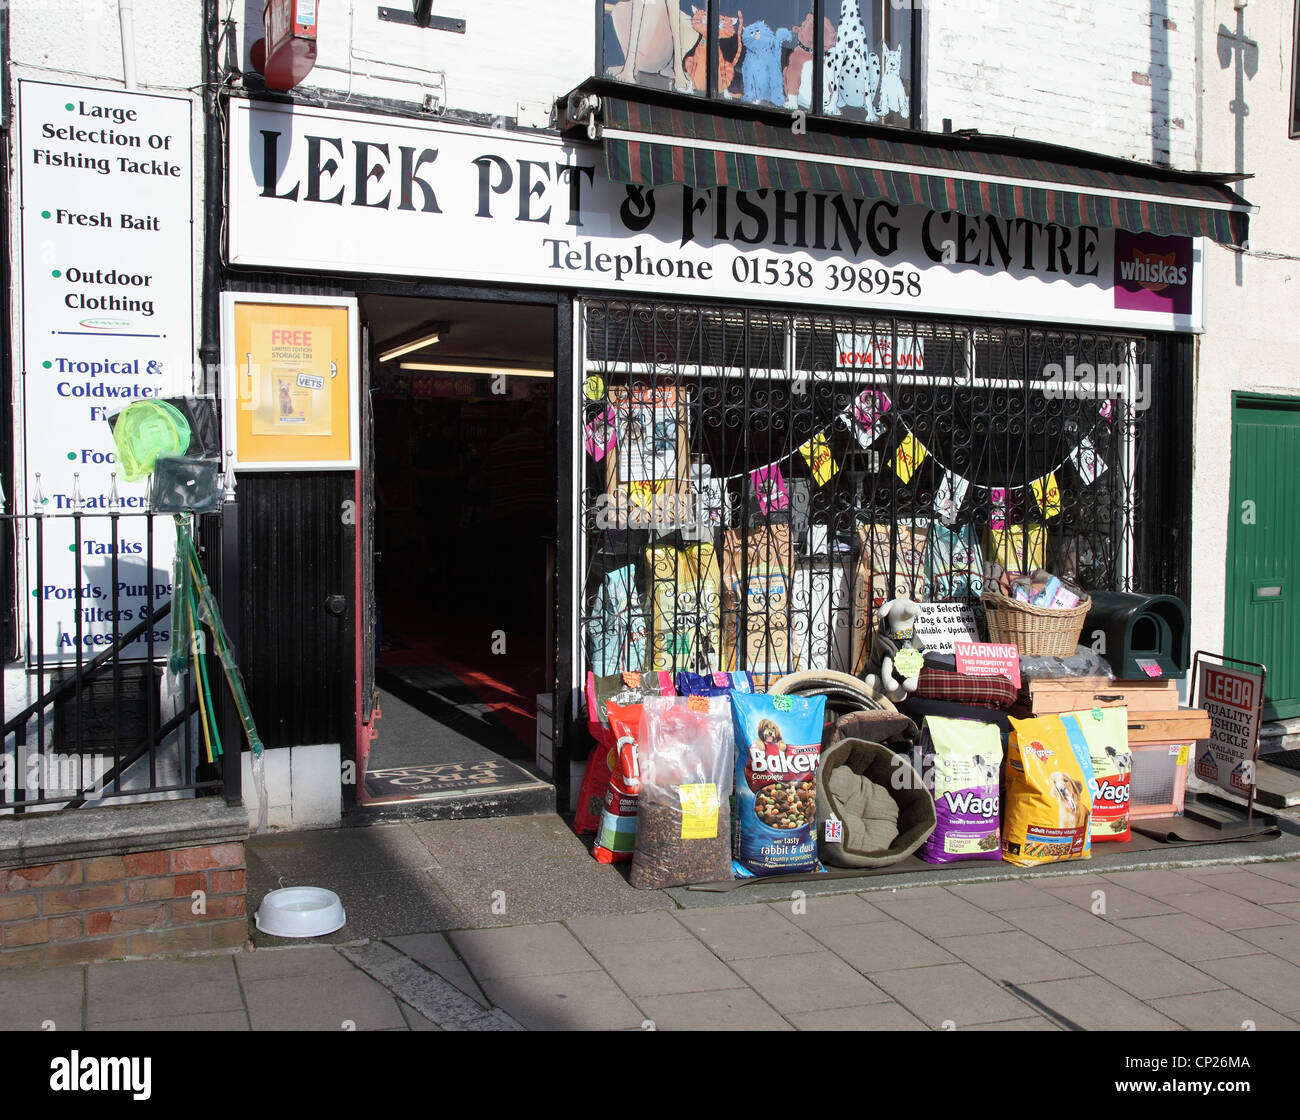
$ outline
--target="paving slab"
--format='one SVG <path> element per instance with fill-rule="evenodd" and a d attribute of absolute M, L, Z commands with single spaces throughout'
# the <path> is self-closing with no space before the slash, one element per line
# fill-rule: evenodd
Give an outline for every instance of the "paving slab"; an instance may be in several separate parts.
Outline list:
<path fill-rule="evenodd" d="M 639 1002 L 642 996 L 672 995 L 745 987 L 744 980 L 696 939 L 691 938 L 656 942 L 644 946 L 630 943 L 590 946 L 590 951 L 624 991 Z"/>
<path fill-rule="evenodd" d="M 326 975 L 352 972 L 354 967 L 331 946 L 295 946 L 283 948 L 265 948 L 235 954 L 233 958 L 239 978 L 245 981 L 307 975 Z"/>
<path fill-rule="evenodd" d="M 89 1026 L 87 1030 L 93 1032 L 150 1032 L 178 1033 L 183 1032 L 246 1032 L 252 1030 L 247 1012 L 241 1011 L 198 1013 L 165 1017 L 107 1021 Z"/>
<path fill-rule="evenodd" d="M 489 1001 L 470 971 L 462 961 L 444 934 L 435 932 L 385 939 L 388 944 L 443 979 L 484 1008 L 490 1007 Z"/>
<path fill-rule="evenodd" d="M 890 920 L 888 915 L 858 894 L 810 896 L 796 900 L 768 903 L 769 908 L 806 932 L 816 928 L 830 928 L 841 925 L 863 924 L 868 922 Z"/>
<path fill-rule="evenodd" d="M 828 949 L 861 973 L 925 967 L 956 962 L 957 958 L 937 944 L 922 936 L 906 924 L 892 920 L 812 930 L 812 935 Z"/>
<path fill-rule="evenodd" d="M 225 1011 L 243 1011 L 244 1003 L 232 955 L 165 960 L 117 961 L 87 965 L 85 1022 L 87 1026 L 128 1020 L 151 1019 Z"/>
<path fill-rule="evenodd" d="M 1300 924 L 1292 922 L 1287 925 L 1238 930 L 1236 935 L 1263 950 L 1294 964 L 1300 965 Z"/>
<path fill-rule="evenodd" d="M 1249 870 L 1254 874 L 1288 883 L 1300 883 L 1300 858 L 1290 860 L 1250 864 Z"/>
<path fill-rule="evenodd" d="M 933 966 L 920 971 L 910 969 L 870 974 L 869 979 L 932 1029 L 956 1029 L 973 1024 L 1023 1017 L 1032 1010 L 1024 1002 L 965 963 Z"/>
<path fill-rule="evenodd" d="M 1059 902 L 1051 906 L 1007 911 L 1005 916 L 1009 922 L 1057 950 L 1062 951 L 1070 949 L 1119 944 L 1138 940 L 1138 936 L 1084 910 L 1065 902 Z"/>
<path fill-rule="evenodd" d="M 252 1030 L 326 1031 L 331 1030 L 373 1031 L 407 1027 L 397 1002 L 386 988 L 359 970 L 353 969 L 350 974 L 331 975 L 327 984 L 314 976 L 301 976 L 245 982 L 243 988 Z"/>
<path fill-rule="evenodd" d="M 602 970 L 540 975 L 519 975 L 482 982 L 484 992 L 496 1007 L 502 1009 L 529 1030 L 616 1030 L 641 1027 L 646 1017 Z"/>
<path fill-rule="evenodd" d="M 1198 966 L 1203 971 L 1219 979 L 1229 987 L 1277 1011 L 1293 1016 L 1300 1011 L 1300 966 L 1263 954 L 1245 957 L 1235 957 L 1204 961 Z"/>
<path fill-rule="evenodd" d="M 1079 962 L 1051 948 L 1049 944 L 1022 930 L 1014 930 L 941 939 L 937 943 L 953 955 L 994 980 L 1007 980 L 1021 984 L 1036 981 L 1088 975 L 1090 970 Z"/>
<path fill-rule="evenodd" d="M 929 1029 L 923 1022 L 904 1008 L 892 1002 L 828 1009 L 809 1012 L 793 1013 L 787 1017 L 797 1029 L 812 1031 L 864 1031 L 883 1032 L 906 1031 L 925 1031 Z"/>
<path fill-rule="evenodd" d="M 792 1030 L 792 1026 L 756 994 L 748 989 L 637 997 L 637 1003 L 655 1030 L 710 1030 L 769 1031 Z"/>
<path fill-rule="evenodd" d="M 765 905 L 757 905 L 724 910 L 711 909 L 677 912 L 676 919 L 709 947 L 720 959 L 727 961 L 756 957 L 777 957 L 818 951 L 821 947 L 819 943 L 789 920 Z"/>
<path fill-rule="evenodd" d="M 1069 950 L 1068 955 L 1111 983 L 1142 1000 L 1148 1001 L 1165 996 L 1209 991 L 1223 988 L 1223 983 L 1176 958 L 1163 950 L 1145 942 L 1116 948 L 1096 948 Z"/>
<path fill-rule="evenodd" d="M 1095 1031 L 1147 1031 L 1179 1029 L 1179 1024 L 1101 977 L 1094 976 L 1086 978 L 1070 978 L 1022 985 L 1023 991 L 1044 1005 L 1035 1009 L 1042 1013 L 1052 1011 L 1084 1030 Z"/>
<path fill-rule="evenodd" d="M 1158 947 L 1181 960 L 1193 963 L 1217 958 L 1250 955 L 1256 951 L 1256 947 L 1236 935 L 1223 931 L 1195 916 L 1180 912 L 1167 915 L 1160 915 L 1119 921 L 1115 924 L 1125 932 Z"/>
<path fill-rule="evenodd" d="M 889 1001 L 889 996 L 832 953 L 823 950 L 818 952 L 794 954 L 777 958 L 756 958 L 732 961 L 732 969 L 782 1015 L 800 1012 Z"/>
<path fill-rule="evenodd" d="M 437 1032 L 443 1030 L 438 1025 L 423 1016 L 419 1011 L 407 1004 L 399 1001 L 399 1008 L 409 1030 L 414 1031 L 432 1031 Z"/>
<path fill-rule="evenodd" d="M 438 862 L 408 825 L 403 823 L 332 829 L 255 834 L 246 841 L 246 853 L 252 852 L 272 875 L 285 877 L 284 886 L 322 885 L 315 880 L 326 870 L 333 877 L 368 874 L 377 871 L 429 868 Z"/>
<path fill-rule="evenodd" d="M 1063 1030 L 1060 1026 L 1045 1017 L 1037 1016 L 998 1022 L 973 1024 L 958 1029 L 966 1031 L 986 1032 L 1057 1031 Z"/>
<path fill-rule="evenodd" d="M 931 896 L 914 899 L 910 897 L 882 899 L 873 903 L 889 916 L 906 924 L 928 938 L 936 939 L 962 935 L 1005 931 L 1013 928 L 1007 922 L 976 905 L 948 893 L 943 896 Z"/>
<path fill-rule="evenodd" d="M 1175 995 L 1150 1001 L 1152 1007 L 1190 1030 L 1203 1031 L 1277 1030 L 1295 1031 L 1297 1026 L 1295 1022 L 1242 993 L 1226 989 L 1218 991 Z"/>
<path fill-rule="evenodd" d="M 601 967 L 570 931 L 560 924 L 551 923 L 452 932 L 449 937 L 461 958 L 479 982 L 528 975 L 539 975 L 594 970 Z"/>
<path fill-rule="evenodd" d="M 53 1023 L 56 1030 L 76 1030 L 82 1027 L 86 987 L 85 966 L 72 965 L 45 969 L 7 969 L 0 972 L 0 1031 L 50 1029 L 44 1024 Z"/>
<path fill-rule="evenodd" d="M 994 914 L 998 914 L 1006 910 L 1039 907 L 1050 904 L 1055 900 L 1044 893 L 1045 881 L 1009 880 L 987 883 L 955 885 L 948 888 L 954 896 Z"/>
<path fill-rule="evenodd" d="M 1197 890 L 1210 889 L 1209 885 L 1194 878 L 1185 870 L 1158 870 L 1137 870 L 1108 873 L 1103 877 L 1108 881 L 1136 892 L 1160 899 L 1170 895 L 1183 894 Z"/>
<path fill-rule="evenodd" d="M 656 910 L 642 913 L 570 917 L 565 924 L 584 945 L 599 945 L 636 944 L 693 937 L 692 933 L 669 911 Z"/>
<path fill-rule="evenodd" d="M 1161 900 L 1149 897 L 1142 893 L 1106 879 L 1091 883 L 1062 885 L 1047 887 L 1047 894 L 1076 906 L 1090 913 L 1113 920 L 1172 913 L 1173 908 Z"/>
<path fill-rule="evenodd" d="M 1290 882 L 1256 874 L 1252 870 L 1240 869 L 1229 873 L 1217 874 L 1206 877 L 1195 875 L 1217 889 L 1231 893 L 1253 902 L 1261 904 L 1300 902 L 1300 882 Z"/>
<path fill-rule="evenodd" d="M 1291 922 L 1290 918 L 1270 908 L 1250 901 L 1237 895 L 1202 884 L 1203 889 L 1188 893 L 1164 895 L 1162 899 L 1179 910 L 1196 916 L 1220 929 L 1231 932 L 1270 926 L 1284 926 Z"/>

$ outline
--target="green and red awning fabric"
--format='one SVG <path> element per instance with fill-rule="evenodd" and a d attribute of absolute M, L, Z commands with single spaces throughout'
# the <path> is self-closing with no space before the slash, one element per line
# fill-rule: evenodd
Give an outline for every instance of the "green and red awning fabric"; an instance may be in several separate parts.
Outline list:
<path fill-rule="evenodd" d="M 740 191 L 775 189 L 841 192 L 866 199 L 886 198 L 900 205 L 1077 226 L 1087 225 L 1163 235 L 1206 236 L 1221 244 L 1239 246 L 1245 242 L 1252 205 L 1226 185 L 1223 177 L 1176 171 L 1079 152 L 1080 163 L 1038 157 L 1025 150 L 1048 146 L 991 137 L 942 137 L 943 144 L 923 142 L 915 133 L 881 136 L 879 130 L 853 135 L 793 128 L 793 120 L 778 123 L 603 95 L 601 118 L 607 173 L 612 181 L 649 187 L 680 184 L 704 190 L 724 185 Z"/>

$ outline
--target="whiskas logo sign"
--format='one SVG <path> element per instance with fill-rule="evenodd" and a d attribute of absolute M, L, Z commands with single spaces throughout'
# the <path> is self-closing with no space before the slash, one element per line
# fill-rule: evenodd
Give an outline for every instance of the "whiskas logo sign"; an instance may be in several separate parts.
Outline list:
<path fill-rule="evenodd" d="M 1189 315 L 1192 309 L 1192 239 L 1184 237 L 1160 237 L 1117 230 L 1114 245 L 1114 306 L 1118 309 L 1160 312 L 1167 314 Z"/>

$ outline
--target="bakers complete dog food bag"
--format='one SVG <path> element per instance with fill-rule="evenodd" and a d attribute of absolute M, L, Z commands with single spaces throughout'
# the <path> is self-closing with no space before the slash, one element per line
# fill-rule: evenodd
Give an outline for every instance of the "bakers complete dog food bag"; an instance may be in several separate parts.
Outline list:
<path fill-rule="evenodd" d="M 996 725 L 977 721 L 929 716 L 925 719 L 920 747 L 922 782 L 933 795 L 938 825 L 917 854 L 928 863 L 941 863 L 972 859 L 995 860 L 1001 859 L 999 821 L 1002 750 L 1000 733 Z"/>
<path fill-rule="evenodd" d="M 815 782 L 822 736 L 825 695 L 808 698 L 731 692 L 735 731 L 735 808 L 733 818 L 733 857 L 740 877 L 816 871 L 817 867 L 816 805 Z"/>
<path fill-rule="evenodd" d="M 1131 839 L 1130 810 L 1132 755 L 1128 743 L 1128 711 L 1124 706 L 1067 713 L 1060 717 L 1076 749 L 1087 750 L 1094 772 L 1094 781 L 1090 789 L 1093 803 L 1092 839 L 1096 841 L 1127 841 Z"/>
<path fill-rule="evenodd" d="M 1002 846 L 1004 860 L 1019 867 L 1090 857 L 1093 773 L 1087 747 L 1073 742 L 1059 715 L 1027 719 L 1013 719 L 1007 758 L 1005 809 Z"/>

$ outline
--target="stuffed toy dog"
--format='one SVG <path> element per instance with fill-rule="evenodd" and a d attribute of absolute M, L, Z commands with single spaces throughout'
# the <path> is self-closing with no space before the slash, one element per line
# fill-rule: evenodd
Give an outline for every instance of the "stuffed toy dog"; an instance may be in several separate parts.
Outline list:
<path fill-rule="evenodd" d="M 874 687 L 878 687 L 891 702 L 903 699 L 916 691 L 923 660 L 921 653 L 923 646 L 916 634 L 915 621 L 920 613 L 920 607 L 907 596 L 886 601 L 878 610 L 878 624 L 873 634 L 865 682 Z"/>

